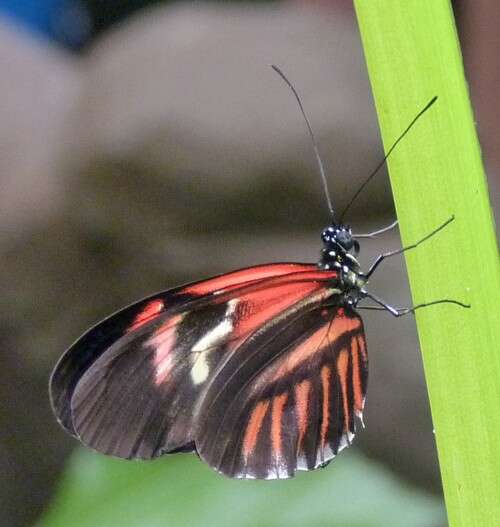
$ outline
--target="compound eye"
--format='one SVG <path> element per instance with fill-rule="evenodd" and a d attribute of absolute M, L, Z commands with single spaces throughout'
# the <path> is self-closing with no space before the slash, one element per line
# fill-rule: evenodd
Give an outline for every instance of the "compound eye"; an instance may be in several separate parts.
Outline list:
<path fill-rule="evenodd" d="M 337 239 L 338 243 L 341 244 L 344 249 L 348 251 L 352 248 L 353 244 L 354 243 L 351 235 L 344 229 L 338 232 Z"/>

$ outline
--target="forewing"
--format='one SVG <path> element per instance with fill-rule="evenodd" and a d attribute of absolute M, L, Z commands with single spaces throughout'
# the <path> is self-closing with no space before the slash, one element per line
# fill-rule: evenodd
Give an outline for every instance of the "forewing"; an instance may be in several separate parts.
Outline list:
<path fill-rule="evenodd" d="M 310 303 L 301 309 L 291 310 L 280 318 L 269 323 L 243 343 L 224 365 L 211 384 L 205 396 L 195 437 L 195 446 L 201 457 L 216 470 L 231 477 L 242 478 L 287 478 L 293 476 L 296 470 L 311 470 L 327 464 L 337 453 L 351 442 L 356 430 L 356 417 L 361 420 L 367 384 L 367 356 L 362 320 L 352 309 L 331 305 L 339 297 L 334 290 L 328 300 L 320 299 L 313 310 Z"/>
<path fill-rule="evenodd" d="M 78 437 L 84 444 L 104 453 L 126 458 L 152 458 L 166 451 L 190 450 L 190 429 L 194 405 L 205 383 L 193 383 L 193 372 L 197 370 L 195 349 L 204 352 L 210 351 L 215 362 L 229 340 L 221 341 L 214 347 L 199 345 L 202 338 L 212 329 L 230 322 L 227 303 L 205 306 L 193 312 L 183 312 L 171 316 L 167 313 L 116 342 L 88 369 L 76 385 L 71 401 L 72 424 Z M 208 361 L 205 366 L 208 374 Z"/>
<path fill-rule="evenodd" d="M 300 271 L 248 281 L 238 285 L 230 284 L 209 293 L 202 294 L 206 285 L 202 282 L 165 295 L 165 309 L 153 316 L 136 316 L 128 329 L 91 363 L 77 381 L 70 396 L 70 414 L 73 430 L 84 444 L 105 453 L 127 458 L 149 458 L 168 452 L 192 449 L 200 401 L 216 373 L 249 336 L 290 306 L 300 303 L 325 287 L 325 282 L 332 279 L 333 274 L 322 272 L 308 266 L 306 271 Z M 179 299 L 182 293 L 184 301 L 172 302 L 176 294 Z"/>
<path fill-rule="evenodd" d="M 71 434 L 75 435 L 71 414 L 71 400 L 76 385 L 90 366 L 114 345 L 120 341 L 123 343 L 127 342 L 128 335 L 148 323 L 168 313 L 167 318 L 188 303 L 210 303 L 211 298 L 223 292 L 244 287 L 249 285 L 292 273 L 313 271 L 314 264 L 277 263 L 250 267 L 183 286 L 153 295 L 137 302 L 121 310 L 102 321 L 82 335 L 63 355 L 53 371 L 50 382 L 50 393 L 53 410 L 60 424 Z"/>

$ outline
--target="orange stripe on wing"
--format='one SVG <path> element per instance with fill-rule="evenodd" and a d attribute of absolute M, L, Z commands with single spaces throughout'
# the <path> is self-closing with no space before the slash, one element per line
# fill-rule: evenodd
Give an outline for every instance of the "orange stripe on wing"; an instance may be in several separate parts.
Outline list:
<path fill-rule="evenodd" d="M 300 344 L 286 357 L 276 371 L 272 380 L 277 381 L 284 376 L 295 369 L 298 365 L 305 362 L 310 357 L 320 350 L 321 347 L 325 340 L 326 334 L 326 324 L 316 331 Z"/>
<path fill-rule="evenodd" d="M 349 429 L 349 408 L 348 401 L 347 384 L 348 362 L 348 353 L 346 349 L 342 349 L 337 359 L 337 370 L 340 380 L 342 393 L 344 414 L 344 422 L 345 430 L 348 431 Z"/>
<path fill-rule="evenodd" d="M 321 370 L 321 379 L 323 390 L 322 418 L 321 427 L 321 445 L 323 449 L 326 444 L 329 423 L 330 391 L 331 367 L 324 365 Z"/>
<path fill-rule="evenodd" d="M 165 305 L 163 301 L 159 299 L 153 300 L 146 304 L 142 310 L 142 311 L 137 314 L 132 323 L 126 330 L 126 332 L 132 331 L 138 328 L 153 318 L 158 314 L 164 309 Z"/>
<path fill-rule="evenodd" d="M 356 413 L 359 414 L 363 411 L 363 398 L 360 373 L 359 354 L 358 338 L 354 337 L 351 341 L 352 369 L 353 367 L 353 385 L 354 405 Z"/>
<path fill-rule="evenodd" d="M 261 428 L 263 420 L 267 412 L 270 402 L 269 400 L 265 400 L 258 403 L 253 410 L 246 428 L 243 443 L 243 456 L 246 461 L 253 451 L 257 442 L 258 435 Z"/>
<path fill-rule="evenodd" d="M 363 336 L 357 336 L 357 341 L 359 349 L 361 352 L 363 360 L 366 363 L 368 359 L 367 353 L 365 340 Z"/>
<path fill-rule="evenodd" d="M 329 337 L 328 341 L 333 342 L 342 335 L 347 332 L 358 329 L 361 323 L 359 318 L 351 318 L 343 316 L 335 316 L 331 322 L 328 322 L 317 330 L 288 354 L 274 375 L 272 380 L 276 381 L 290 372 L 302 363 L 304 363 L 311 357 L 321 350 L 326 341 L 327 332 Z"/>
<path fill-rule="evenodd" d="M 307 422 L 308 412 L 309 395 L 311 386 L 311 381 L 305 380 L 295 386 L 295 397 L 298 431 L 298 435 L 297 452 L 300 453 L 302 446 L 304 437 L 307 430 L 308 420 Z"/>
<path fill-rule="evenodd" d="M 288 396 L 287 392 L 273 398 L 272 413 L 271 434 L 273 454 L 275 458 L 281 458 L 282 450 L 282 423 L 284 409 Z"/>

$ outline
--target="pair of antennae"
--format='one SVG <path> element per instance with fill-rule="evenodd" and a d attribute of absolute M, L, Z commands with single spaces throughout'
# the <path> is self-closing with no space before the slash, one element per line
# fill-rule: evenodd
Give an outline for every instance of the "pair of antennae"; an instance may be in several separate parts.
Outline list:
<path fill-rule="evenodd" d="M 271 67 L 278 73 L 292 91 L 296 99 L 307 126 L 311 139 L 315 155 L 318 165 L 325 195 L 329 211 L 334 222 L 335 215 L 333 206 L 328 187 L 328 184 L 323 164 L 319 152 L 313 131 L 308 118 L 303 107 L 301 100 L 295 88 L 278 66 L 272 64 Z M 389 156 L 398 144 L 418 120 L 437 100 L 437 96 L 434 96 L 416 116 L 396 140 L 387 152 L 383 159 L 369 175 L 355 193 L 344 209 L 340 217 L 340 222 L 356 199 L 366 186 L 386 162 Z"/>

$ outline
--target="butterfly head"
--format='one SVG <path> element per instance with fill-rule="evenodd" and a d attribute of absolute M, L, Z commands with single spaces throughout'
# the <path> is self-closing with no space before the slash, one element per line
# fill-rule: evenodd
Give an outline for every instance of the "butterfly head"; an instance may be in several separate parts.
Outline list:
<path fill-rule="evenodd" d="M 324 229 L 321 236 L 324 246 L 322 250 L 322 257 L 319 266 L 325 269 L 340 268 L 346 267 L 350 270 L 358 271 L 359 266 L 355 256 L 359 251 L 359 243 L 353 236 L 350 226 L 342 224 L 337 224 L 333 223 Z"/>

